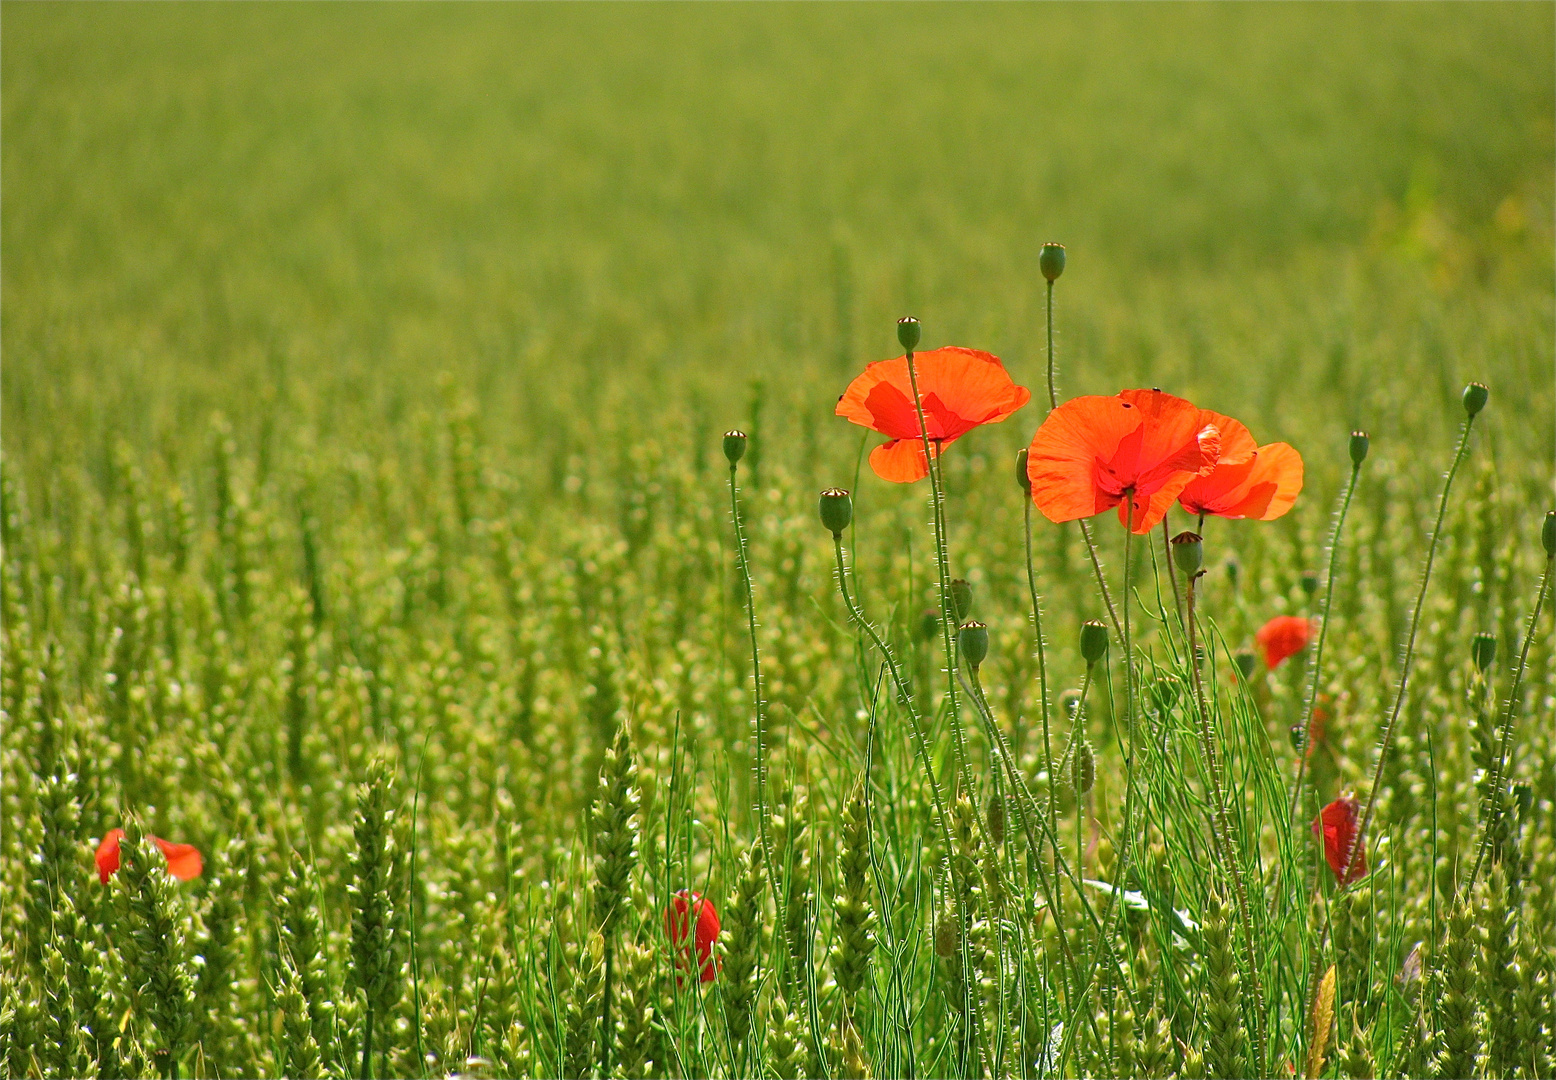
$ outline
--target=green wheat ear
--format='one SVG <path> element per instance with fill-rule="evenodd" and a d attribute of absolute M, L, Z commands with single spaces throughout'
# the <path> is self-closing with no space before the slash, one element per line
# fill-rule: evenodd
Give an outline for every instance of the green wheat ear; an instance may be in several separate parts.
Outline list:
<path fill-rule="evenodd" d="M 638 859 L 641 795 L 637 778 L 638 771 L 628 731 L 624 725 L 616 733 L 612 746 L 606 750 L 599 777 L 598 792 L 591 815 L 594 834 L 595 907 L 594 918 L 602 934 L 608 939 L 620 924 L 631 875 Z"/>
<path fill-rule="evenodd" d="M 782 1080 L 800 1080 L 807 1075 L 806 1069 L 808 1052 L 804 1030 L 799 1019 L 781 994 L 775 994 L 771 1001 L 766 1045 L 769 1052 L 769 1067 L 773 1075 Z"/>
<path fill-rule="evenodd" d="M 748 847 L 740 858 L 734 893 L 727 904 L 721 932 L 720 948 L 724 959 L 720 980 L 724 997 L 724 1012 L 730 1041 L 735 1053 L 739 1056 L 751 1030 L 758 989 L 758 965 L 761 952 L 764 915 L 763 898 L 766 883 L 761 843 L 757 841 Z"/>
<path fill-rule="evenodd" d="M 120 932 L 116 937 L 135 1005 L 155 1029 L 156 1041 L 152 1053 L 164 1075 L 177 1080 L 181 1056 L 188 1044 L 192 1026 L 192 985 L 188 969 L 183 924 L 170 876 L 151 854 L 137 815 L 127 814 L 120 846 L 120 871 L 117 875 L 116 903 Z"/>
<path fill-rule="evenodd" d="M 1497 862 L 1478 887 L 1473 907 L 1479 916 L 1477 931 L 1480 991 L 1485 1029 L 1485 1058 L 1487 1074 L 1493 1076 L 1511 1075 L 1517 1069 L 1522 1052 L 1516 1038 L 1517 1021 L 1512 1008 L 1519 994 L 1519 978 L 1516 960 L 1517 918 L 1509 908 L 1507 882 L 1502 862 Z"/>
<path fill-rule="evenodd" d="M 626 1077 L 656 1075 L 658 1064 L 658 1013 L 654 1004 L 657 989 L 656 958 L 652 949 L 629 942 L 622 947 L 619 966 L 621 975 L 619 1020 L 614 1034 L 617 1048 L 615 1075 Z"/>
<path fill-rule="evenodd" d="M 870 866 L 870 830 L 862 783 L 856 785 L 843 811 L 839 850 L 838 875 L 841 889 L 834 899 L 834 921 L 831 957 L 833 976 L 844 997 L 850 1027 L 856 1027 L 860 1018 L 857 998 L 868 984 L 871 956 L 875 947 L 876 915 L 871 899 Z"/>
<path fill-rule="evenodd" d="M 1246 1036 L 1243 1027 L 1240 994 L 1240 977 L 1232 950 L 1231 929 L 1227 904 L 1218 894 L 1213 893 L 1208 897 L 1203 919 L 1203 958 L 1208 980 L 1204 1011 L 1207 1035 L 1204 1057 L 1205 1066 L 1212 1077 L 1232 1077 L 1245 1075 Z"/>
<path fill-rule="evenodd" d="M 392 776 L 386 763 L 380 761 L 371 766 L 367 780 L 359 787 L 354 828 L 356 847 L 352 857 L 353 880 L 346 888 L 352 911 L 351 938 L 351 970 L 353 987 L 362 997 L 364 1008 L 361 1072 L 371 1080 L 374 1049 L 385 1052 L 387 1037 L 375 1043 L 375 1023 L 385 1030 L 403 994 L 402 968 L 405 951 L 405 861 L 396 833 L 398 806 Z"/>
<path fill-rule="evenodd" d="M 604 939 L 598 931 L 592 931 L 578 954 L 578 971 L 569 993 L 564 1014 L 563 1075 L 569 1077 L 589 1076 L 594 1065 L 602 998 Z"/>
<path fill-rule="evenodd" d="M 1479 989 L 1476 973 L 1475 925 L 1472 911 L 1465 899 L 1455 903 L 1448 917 L 1444 943 L 1438 960 L 1433 966 L 1432 990 L 1436 990 L 1436 1007 L 1432 1022 L 1432 1075 L 1443 1079 L 1473 1076 L 1482 1046 L 1482 1035 L 1478 1013 Z"/>

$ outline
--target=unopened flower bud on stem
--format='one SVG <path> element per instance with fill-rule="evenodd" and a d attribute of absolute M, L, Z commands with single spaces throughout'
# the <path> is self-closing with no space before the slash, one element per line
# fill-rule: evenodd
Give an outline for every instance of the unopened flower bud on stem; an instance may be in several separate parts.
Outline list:
<path fill-rule="evenodd" d="M 1543 548 L 1548 559 L 1556 558 L 1556 511 L 1547 511 L 1542 525 L 1541 536 Z"/>
<path fill-rule="evenodd" d="M 899 342 L 906 351 L 911 352 L 915 350 L 921 339 L 921 329 L 918 320 L 911 316 L 905 316 L 897 322 L 897 334 Z"/>
<path fill-rule="evenodd" d="M 975 672 L 987 656 L 989 645 L 988 629 L 984 623 L 972 621 L 961 626 L 958 632 L 958 644 L 962 657 Z"/>
<path fill-rule="evenodd" d="M 954 615 L 958 623 L 965 621 L 971 614 L 973 599 L 973 590 L 969 582 L 964 579 L 953 579 L 950 584 L 950 591 Z"/>
<path fill-rule="evenodd" d="M 731 430 L 724 434 L 722 444 L 724 454 L 731 468 L 735 467 L 744 455 L 747 444 L 747 437 L 744 432 L 737 430 Z"/>
<path fill-rule="evenodd" d="M 1472 659 L 1478 671 L 1484 672 L 1494 662 L 1497 648 L 1497 640 L 1493 634 L 1482 632 L 1474 635 L 1471 644 L 1471 653 Z"/>
<path fill-rule="evenodd" d="M 1478 382 L 1471 382 L 1464 390 L 1462 400 L 1466 412 L 1471 419 L 1486 407 L 1489 396 L 1489 390 L 1486 385 Z"/>
<path fill-rule="evenodd" d="M 821 492 L 819 499 L 819 515 L 822 523 L 835 537 L 839 537 L 850 526 L 852 518 L 852 504 L 850 492 L 837 488 L 830 488 Z"/>
<path fill-rule="evenodd" d="M 1042 245 L 1039 257 L 1039 267 L 1042 274 L 1047 281 L 1051 283 L 1061 276 L 1065 268 L 1066 260 L 1066 250 L 1063 244 L 1049 242 Z"/>
<path fill-rule="evenodd" d="M 1026 447 L 1016 453 L 1016 469 L 1015 473 L 1019 489 L 1027 496 L 1031 496 L 1031 482 L 1028 470 L 1029 451 Z"/>
<path fill-rule="evenodd" d="M 1101 621 L 1091 620 L 1082 624 L 1080 635 L 1080 648 L 1083 658 L 1089 667 L 1094 665 L 1106 655 L 1109 645 L 1107 628 Z"/>
<path fill-rule="evenodd" d="M 1352 431 L 1349 440 L 1349 453 L 1353 466 L 1359 467 L 1367 457 L 1370 445 L 1370 438 L 1367 432 L 1361 431 Z"/>

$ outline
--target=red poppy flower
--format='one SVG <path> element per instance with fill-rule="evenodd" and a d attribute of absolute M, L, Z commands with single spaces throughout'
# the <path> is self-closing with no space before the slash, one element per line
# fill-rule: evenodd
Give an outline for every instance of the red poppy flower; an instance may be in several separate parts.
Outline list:
<path fill-rule="evenodd" d="M 720 933 L 720 922 L 712 901 L 693 891 L 681 890 L 673 896 L 666 914 L 666 929 L 673 946 L 678 947 L 677 968 L 684 970 L 689 967 L 691 946 L 687 943 L 691 917 L 695 916 L 694 938 L 700 966 L 700 981 L 706 983 L 715 979 L 717 968 L 712 949 Z"/>
<path fill-rule="evenodd" d="M 1300 652 L 1308 645 L 1312 631 L 1311 622 L 1306 618 L 1290 615 L 1273 617 L 1256 632 L 1255 641 L 1264 651 L 1267 668 L 1272 670 L 1286 659 Z"/>
<path fill-rule="evenodd" d="M 1034 504 L 1054 523 L 1093 516 L 1117 505 L 1121 522 L 1130 523 L 1130 507 L 1125 504 L 1125 492 L 1132 492 L 1132 530 L 1140 535 L 1153 529 L 1188 482 L 1213 470 L 1221 454 L 1221 437 L 1215 425 L 1201 420 L 1201 410 L 1188 401 L 1156 390 L 1132 389 L 1113 397 L 1088 396 L 1072 399 L 1050 412 L 1032 440 L 1028 457 L 1028 472 Z"/>
<path fill-rule="evenodd" d="M 977 426 L 1004 420 L 1031 399 L 1028 389 L 1014 384 L 998 357 L 989 353 L 955 346 L 915 353 L 915 371 L 926 430 L 934 455 Z M 889 437 L 891 441 L 875 448 L 870 455 L 871 468 L 884 480 L 900 483 L 913 482 L 929 475 L 906 356 L 870 363 L 840 397 L 835 414 Z"/>
<path fill-rule="evenodd" d="M 169 842 L 151 835 L 151 840 L 161 849 L 167 861 L 169 873 L 182 880 L 189 880 L 200 875 L 203 869 L 203 861 L 200 853 L 193 845 Z M 95 856 L 101 883 L 105 884 L 120 869 L 120 842 L 124 834 L 124 829 L 116 828 L 111 830 L 104 836 L 97 849 Z"/>
<path fill-rule="evenodd" d="M 1365 851 L 1356 852 L 1354 862 L 1347 875 L 1347 865 L 1351 862 L 1353 849 L 1358 840 L 1357 828 L 1359 803 L 1354 798 L 1342 797 L 1324 807 L 1312 826 L 1313 833 L 1323 838 L 1325 858 L 1340 886 L 1348 885 L 1367 874 Z"/>
<path fill-rule="evenodd" d="M 1202 420 L 1217 427 L 1221 435 L 1221 453 L 1216 466 L 1209 474 L 1194 479 L 1179 493 L 1179 502 L 1189 513 L 1268 521 L 1280 517 L 1290 509 L 1303 486 L 1303 461 L 1296 450 L 1284 442 L 1258 446 L 1246 427 L 1232 418 L 1202 409 Z"/>

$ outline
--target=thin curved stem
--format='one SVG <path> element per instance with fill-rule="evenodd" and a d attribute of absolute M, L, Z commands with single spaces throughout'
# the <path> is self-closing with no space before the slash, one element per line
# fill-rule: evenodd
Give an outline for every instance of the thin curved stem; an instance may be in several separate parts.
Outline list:
<path fill-rule="evenodd" d="M 1042 727 L 1045 773 L 1048 778 L 1050 794 L 1048 801 L 1049 830 L 1051 834 L 1057 832 L 1057 811 L 1056 802 L 1052 795 L 1055 780 L 1051 741 L 1050 710 L 1044 639 L 1042 629 L 1040 602 L 1036 584 L 1032 553 L 1031 500 L 1026 498 L 1023 504 L 1025 565 L 1032 608 L 1034 632 L 1039 671 Z M 1062 909 L 1055 905 L 1054 912 L 1056 920 L 1062 919 Z M 1059 900 L 1057 892 L 1054 899 Z M 1062 922 L 1055 924 L 1062 927 Z"/>
<path fill-rule="evenodd" d="M 1341 881 L 1348 880 L 1366 844 L 1367 833 L 1376 805 L 1383 767 L 1386 762 L 1408 687 L 1416 637 L 1445 516 L 1451 486 L 1466 453 L 1475 415 L 1470 413 L 1466 420 L 1452 463 L 1446 477 L 1408 636 L 1395 701 L 1380 744 L 1378 757 L 1372 776 L 1368 798 Z"/>

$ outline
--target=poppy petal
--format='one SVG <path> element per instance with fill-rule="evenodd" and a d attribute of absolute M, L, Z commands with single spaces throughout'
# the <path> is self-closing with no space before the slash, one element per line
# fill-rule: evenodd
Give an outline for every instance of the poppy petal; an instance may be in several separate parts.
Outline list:
<path fill-rule="evenodd" d="M 929 474 L 920 436 L 909 439 L 899 439 L 877 446 L 870 454 L 869 461 L 872 469 L 881 479 L 896 483 L 910 483 L 922 479 Z M 938 449 L 943 449 L 945 444 L 939 444 Z"/>
<path fill-rule="evenodd" d="M 101 884 L 107 884 L 113 874 L 117 872 L 120 866 L 120 842 L 124 834 L 123 828 L 114 828 L 104 835 L 95 853 L 95 857 Z"/>
<path fill-rule="evenodd" d="M 1297 616 L 1276 616 L 1264 624 L 1255 634 L 1255 641 L 1264 651 L 1267 668 L 1272 670 L 1285 660 L 1303 650 L 1308 644 L 1313 628 L 1308 619 Z"/>
<path fill-rule="evenodd" d="M 1354 865 L 1352 865 L 1353 850 L 1358 840 L 1357 799 L 1342 797 L 1324 807 L 1312 826 L 1314 834 L 1322 837 L 1326 860 L 1339 885 L 1345 886 L 1365 876 L 1367 872 L 1365 850 L 1354 852 Z"/>
<path fill-rule="evenodd" d="M 911 378 L 905 356 L 874 362 L 849 384 L 834 411 L 838 415 L 897 440 L 921 439 L 926 432 L 929 439 L 945 445 L 981 424 L 1002 421 L 1030 400 L 1030 391 L 1015 385 L 997 357 L 989 353 L 957 347 L 947 347 L 916 354 Z M 915 377 L 924 421 L 921 433 L 918 410 L 914 405 L 913 390 Z"/>
<path fill-rule="evenodd" d="M 150 837 L 162 851 L 166 858 L 169 872 L 181 880 L 190 880 L 201 875 L 203 868 L 203 862 L 201 854 L 193 845 L 181 843 L 173 843 L 154 836 Z"/>
<path fill-rule="evenodd" d="M 1195 479 L 1181 492 L 1180 501 L 1190 513 L 1211 514 L 1228 518 L 1248 518 L 1267 521 L 1280 517 L 1290 509 L 1303 487 L 1304 467 L 1300 454 L 1286 443 L 1272 443 L 1257 449 L 1255 456 L 1237 464 L 1227 464 L 1224 459 L 1209 475 Z"/>
<path fill-rule="evenodd" d="M 1117 397 L 1085 396 L 1069 400 L 1051 411 L 1034 436 L 1028 452 L 1028 474 L 1035 506 L 1054 523 L 1093 516 L 1119 503 L 1126 485 L 1101 465 L 1116 457 L 1120 445 L 1138 429 L 1141 420 L 1134 408 Z"/>

